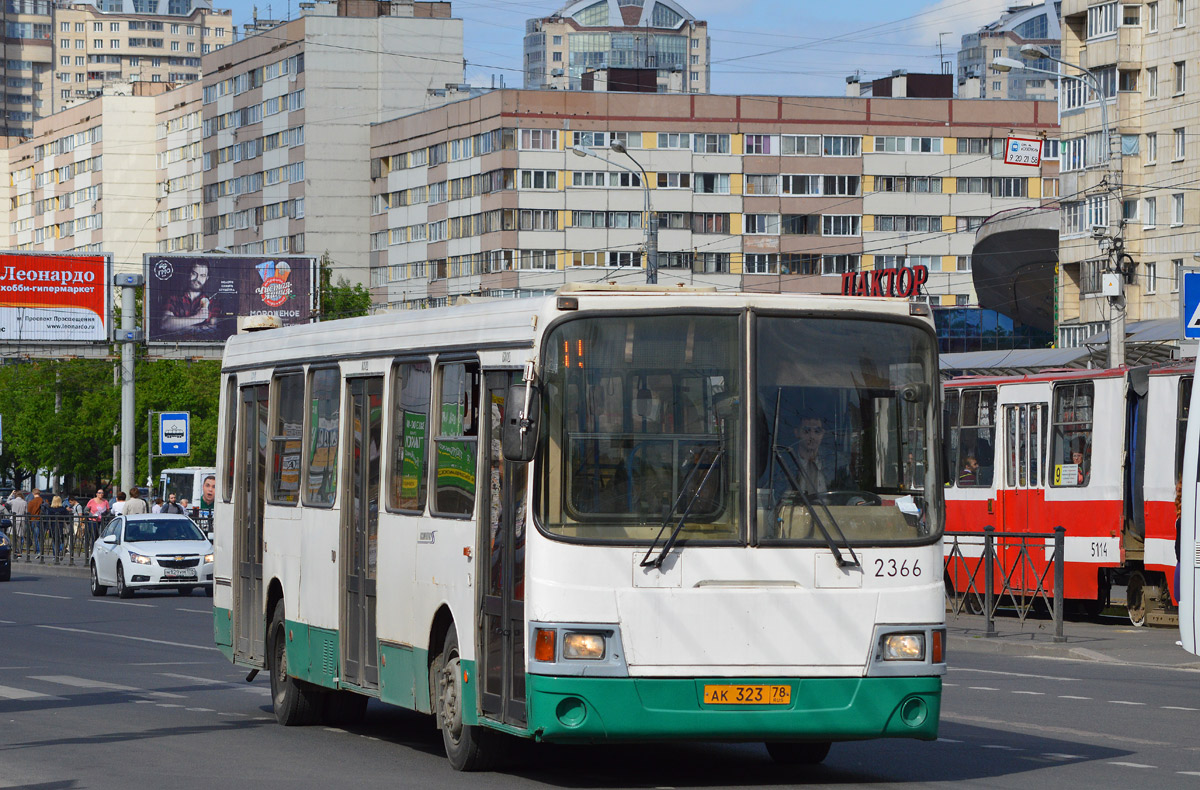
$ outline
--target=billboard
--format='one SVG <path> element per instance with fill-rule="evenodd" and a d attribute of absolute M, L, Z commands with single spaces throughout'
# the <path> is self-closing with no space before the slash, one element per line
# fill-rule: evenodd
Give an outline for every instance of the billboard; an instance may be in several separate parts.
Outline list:
<path fill-rule="evenodd" d="M 149 343 L 221 343 L 237 332 L 239 316 L 275 315 L 284 326 L 307 323 L 311 319 L 314 294 L 314 259 L 309 257 L 274 257 L 215 254 L 146 254 L 146 338 Z"/>
<path fill-rule="evenodd" d="M 2 252 L 0 256 L 0 342 L 12 343 L 26 341 L 107 342 L 111 332 L 112 278 L 111 257 L 107 254 L 45 253 Z"/>

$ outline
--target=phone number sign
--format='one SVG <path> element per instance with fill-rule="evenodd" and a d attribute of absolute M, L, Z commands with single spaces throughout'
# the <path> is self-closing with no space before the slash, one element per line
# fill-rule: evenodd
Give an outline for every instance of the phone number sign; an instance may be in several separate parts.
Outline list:
<path fill-rule="evenodd" d="M 1005 160 L 1006 164 L 1022 165 L 1035 167 L 1040 166 L 1042 147 L 1042 140 L 1037 138 L 1006 137 Z"/>

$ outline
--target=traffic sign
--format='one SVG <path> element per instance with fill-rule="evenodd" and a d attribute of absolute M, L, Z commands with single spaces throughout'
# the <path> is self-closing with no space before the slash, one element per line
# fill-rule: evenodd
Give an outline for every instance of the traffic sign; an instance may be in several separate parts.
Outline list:
<path fill-rule="evenodd" d="M 1181 308 L 1180 312 L 1184 339 L 1200 339 L 1200 271 L 1185 271 L 1182 275 L 1182 282 L 1179 287 Z"/>
<path fill-rule="evenodd" d="M 190 454 L 190 416 L 188 412 L 161 412 L 160 417 L 160 454 L 164 456 L 185 456 Z"/>

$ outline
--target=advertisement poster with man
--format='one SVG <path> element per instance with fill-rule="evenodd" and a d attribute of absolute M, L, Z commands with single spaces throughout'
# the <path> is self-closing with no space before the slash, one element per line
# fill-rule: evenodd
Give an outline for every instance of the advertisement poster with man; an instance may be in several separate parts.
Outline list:
<path fill-rule="evenodd" d="M 221 343 L 237 332 L 239 319 L 264 315 L 278 316 L 283 326 L 308 323 L 312 313 L 314 259 L 302 257 L 248 257 L 223 255 L 147 255 L 147 318 L 147 341 L 154 343 Z"/>
<path fill-rule="evenodd" d="M 42 253 L 8 253 L 0 254 L 0 341 L 12 343 L 26 341 L 101 342 L 108 341 L 111 328 L 111 293 L 112 271 L 111 257 L 106 254 Z"/>

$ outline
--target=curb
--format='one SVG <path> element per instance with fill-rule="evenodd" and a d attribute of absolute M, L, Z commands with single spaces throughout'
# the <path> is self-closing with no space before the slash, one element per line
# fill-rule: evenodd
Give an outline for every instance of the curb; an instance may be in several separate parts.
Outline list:
<path fill-rule="evenodd" d="M 1189 671 L 1195 672 L 1200 671 L 1200 662 L 1165 663 L 1150 661 L 1131 661 L 1115 657 L 1094 649 L 1082 647 L 1072 647 L 1069 643 L 1047 644 L 1030 641 L 1019 643 L 1004 641 L 1003 637 L 962 636 L 948 635 L 948 645 L 950 649 L 964 652 L 1027 657 L 1043 657 L 1126 666 L 1134 666 Z"/>
<path fill-rule="evenodd" d="M 56 565 L 52 563 L 43 564 L 35 561 L 27 563 L 22 560 L 12 562 L 11 569 L 13 578 L 23 575 L 40 575 L 73 576 L 87 579 L 90 575 L 88 564 L 77 564 L 73 566 L 62 564 Z"/>

